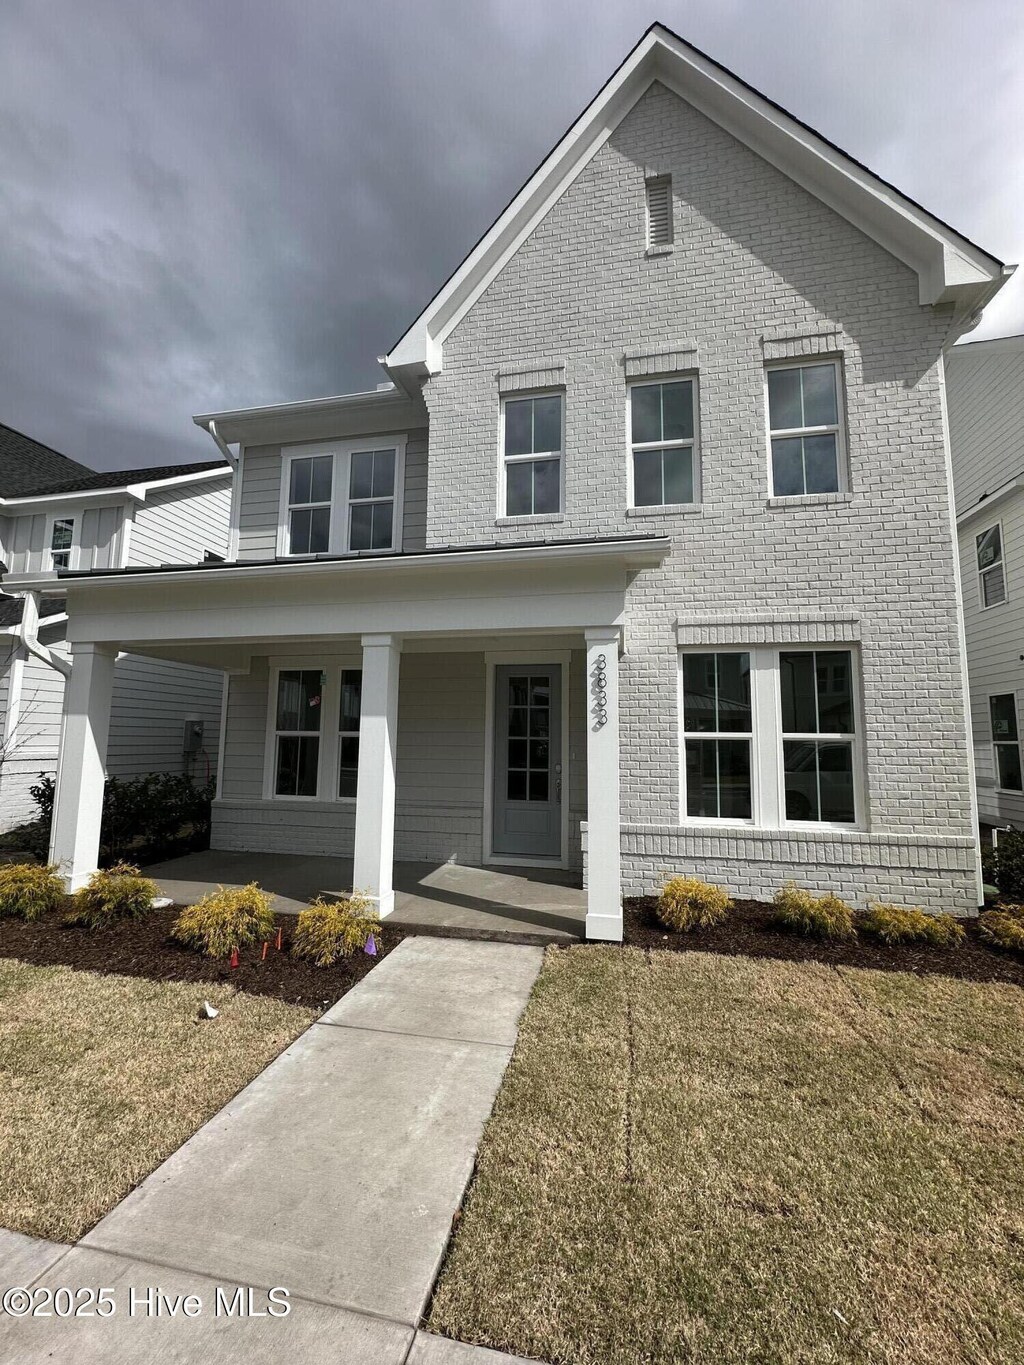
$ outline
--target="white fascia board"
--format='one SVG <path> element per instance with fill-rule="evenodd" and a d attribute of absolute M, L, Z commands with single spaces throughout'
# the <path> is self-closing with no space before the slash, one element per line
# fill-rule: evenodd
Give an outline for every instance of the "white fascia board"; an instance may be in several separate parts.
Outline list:
<path fill-rule="evenodd" d="M 389 423 L 392 429 L 415 428 L 427 425 L 427 414 L 421 400 L 412 398 L 402 388 L 381 389 L 194 416 L 193 423 L 207 431 L 212 422 L 225 441 L 238 441 L 246 445 L 297 441 L 334 435 L 339 422 L 365 419 L 370 424 Z"/>
<path fill-rule="evenodd" d="M 129 484 L 126 489 L 129 495 L 141 502 L 145 501 L 150 491 L 229 478 L 234 474 L 231 467 L 226 461 L 223 466 L 194 472 L 188 474 L 165 477 L 161 479 Z"/>
<path fill-rule="evenodd" d="M 443 341 L 654 80 L 659 81 L 831 207 L 919 274 L 921 303 L 960 302 L 966 307 L 981 308 L 1009 274 L 999 261 L 965 239 L 669 31 L 656 25 L 643 39 L 384 360 L 389 372 L 436 373 L 441 370 Z"/>

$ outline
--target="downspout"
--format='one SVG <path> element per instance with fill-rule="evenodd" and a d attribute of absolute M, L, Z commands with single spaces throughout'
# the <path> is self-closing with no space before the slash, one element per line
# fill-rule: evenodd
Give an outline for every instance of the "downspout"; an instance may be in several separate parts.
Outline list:
<path fill-rule="evenodd" d="M 238 463 L 237 457 L 220 434 L 217 428 L 215 420 L 211 419 L 206 425 L 206 429 L 217 445 L 223 455 L 232 468 L 236 468 Z"/>
<path fill-rule="evenodd" d="M 19 595 L 23 602 L 23 612 L 18 635 L 21 644 L 32 655 L 67 679 L 71 673 L 71 665 L 42 644 L 38 638 L 40 615 L 39 607 L 40 601 L 38 592 L 28 591 Z"/>
<path fill-rule="evenodd" d="M 215 420 L 211 419 L 206 425 L 206 429 L 231 467 L 232 477 L 227 554 L 228 560 L 237 558 L 238 537 L 239 531 L 238 522 L 241 492 L 241 455 L 242 447 L 240 442 L 239 455 L 235 455 L 219 432 Z"/>

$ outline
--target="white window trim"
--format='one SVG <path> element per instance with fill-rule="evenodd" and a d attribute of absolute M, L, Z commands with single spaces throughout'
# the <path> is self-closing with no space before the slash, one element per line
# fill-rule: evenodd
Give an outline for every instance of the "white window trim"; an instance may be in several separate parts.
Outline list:
<path fill-rule="evenodd" d="M 978 589 L 979 611 L 989 611 L 1004 606 L 1009 600 L 1004 534 L 1002 522 L 998 520 L 983 528 L 974 537 L 974 558 Z M 978 566 L 978 540 L 994 529 L 998 529 L 1000 551 L 998 560 L 982 569 Z M 1001 601 L 985 604 L 983 576 L 997 566 L 1002 568 L 1003 590 L 1004 595 Z"/>
<path fill-rule="evenodd" d="M 765 363 L 763 377 L 763 397 L 766 432 L 767 464 L 769 497 L 773 500 L 785 501 L 812 498 L 831 498 L 849 492 L 849 486 L 843 363 L 841 357 L 816 356 L 799 359 L 789 358 Z M 836 374 L 837 423 L 803 428 L 772 428 L 769 399 L 768 376 L 770 371 L 818 367 L 831 364 Z M 772 438 L 834 434 L 836 438 L 837 478 L 838 488 L 836 492 L 816 493 L 780 494 L 775 492 Z"/>
<path fill-rule="evenodd" d="M 43 557 L 44 570 L 54 571 L 52 543 L 55 524 L 59 522 L 71 521 L 72 533 L 67 570 L 78 569 L 80 562 L 80 516 L 78 512 L 64 513 L 55 513 L 47 518 L 45 526 L 45 533 Z"/>
<path fill-rule="evenodd" d="M 996 751 L 999 746 L 1014 744 L 1018 751 L 1018 761 L 1024 773 L 1024 752 L 1022 748 L 1020 713 L 1016 690 L 1009 692 L 990 693 L 987 698 L 988 710 L 987 719 L 989 736 L 993 752 L 993 765 L 995 780 L 995 789 L 998 793 L 1019 798 L 1024 796 L 1024 791 L 1017 788 L 1005 788 L 1000 785 L 998 759 Z M 1000 740 L 995 737 L 992 730 L 992 716 L 991 701 L 996 697 L 1012 696 L 1017 732 L 1017 740 Z"/>
<path fill-rule="evenodd" d="M 318 442 L 286 447 L 282 452 L 276 553 L 278 557 L 298 560 L 315 558 L 315 555 L 291 554 L 289 548 L 289 499 L 291 462 L 297 459 L 325 456 L 333 456 L 330 530 L 327 554 L 349 554 L 364 555 L 402 552 L 403 536 L 406 434 L 396 435 L 374 435 L 331 442 Z M 350 551 L 349 546 L 349 496 L 351 456 L 357 452 L 380 451 L 395 449 L 395 480 L 392 543 L 388 549 L 371 551 Z"/>
<path fill-rule="evenodd" d="M 263 786 L 263 799 L 277 803 L 310 805 L 316 803 L 355 807 L 356 797 L 341 797 L 337 794 L 340 757 L 340 729 L 341 673 L 347 669 L 362 671 L 362 659 L 359 654 L 343 658 L 333 657 L 328 660 L 305 657 L 271 659 L 269 669 L 266 713 Z M 280 673 L 286 671 L 317 670 L 325 677 L 321 701 L 320 742 L 316 794 L 312 796 L 276 794 L 277 735 L 276 720 Z"/>
<path fill-rule="evenodd" d="M 498 442 L 497 516 L 499 520 L 510 520 L 527 523 L 533 521 L 540 522 L 565 515 L 566 390 L 556 387 L 534 390 L 513 392 L 501 396 Z M 558 396 L 560 400 L 561 429 L 560 434 L 561 449 L 556 452 L 534 452 L 522 455 L 505 456 L 505 415 L 507 402 Z M 509 514 L 506 509 L 506 465 L 512 463 L 524 463 L 557 458 L 559 465 L 559 505 L 557 511 L 526 514 Z"/>
<path fill-rule="evenodd" d="M 688 512 L 700 507 L 702 500 L 699 394 L 698 374 L 692 371 L 666 375 L 656 378 L 646 377 L 628 381 L 626 388 L 627 507 L 639 514 L 669 513 L 674 510 Z M 689 503 L 637 504 L 635 500 L 634 447 L 632 436 L 632 389 L 663 384 L 688 381 L 691 385 L 693 405 L 693 437 L 691 441 L 679 440 L 638 443 L 638 449 L 692 448 L 693 500 Z"/>
<path fill-rule="evenodd" d="M 677 724 L 679 771 L 678 814 L 680 826 L 749 829 L 773 829 L 795 833 L 799 831 L 862 831 L 867 828 L 864 749 L 859 652 L 855 645 L 844 643 L 821 643 L 815 644 L 752 646 L 740 644 L 690 645 L 679 648 L 677 670 Z M 786 819 L 781 692 L 780 654 L 800 652 L 845 652 L 851 656 L 854 735 L 805 735 L 808 740 L 830 740 L 852 742 L 853 785 L 855 818 L 853 822 L 802 821 Z M 687 811 L 685 738 L 714 738 L 715 734 L 698 735 L 684 731 L 683 655 L 712 653 L 748 653 L 750 657 L 752 720 L 751 747 L 751 818 L 688 816 Z M 800 739 L 800 735 L 788 735 L 788 739 Z"/>

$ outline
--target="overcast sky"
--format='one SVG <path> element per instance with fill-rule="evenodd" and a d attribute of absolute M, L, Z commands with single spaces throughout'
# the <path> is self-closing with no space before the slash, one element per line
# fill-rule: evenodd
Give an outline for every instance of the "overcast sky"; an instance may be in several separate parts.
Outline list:
<path fill-rule="evenodd" d="M 657 6 L 625 0 L 223 0 L 2 0 L 0 21 L 0 419 L 99 469 L 216 457 L 215 447 L 189 422 L 192 412 L 305 398 L 372 386 L 385 377 L 376 364 L 654 18 L 659 18 L 1004 261 L 1024 260 L 1024 5 L 1015 0 L 662 0 Z M 1024 267 L 987 313 L 975 337 L 1024 332 Z"/>

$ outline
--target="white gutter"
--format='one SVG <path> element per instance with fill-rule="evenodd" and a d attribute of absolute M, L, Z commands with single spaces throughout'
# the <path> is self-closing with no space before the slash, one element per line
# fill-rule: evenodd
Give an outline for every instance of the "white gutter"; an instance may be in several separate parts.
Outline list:
<path fill-rule="evenodd" d="M 204 428 L 210 435 L 233 470 L 238 467 L 238 457 L 230 448 L 218 431 L 216 420 L 211 417 L 205 423 Z"/>
<path fill-rule="evenodd" d="M 982 513 L 986 513 L 995 505 L 1001 502 L 1018 490 L 1024 488 L 1024 474 L 1019 474 L 990 494 L 983 497 L 971 507 L 957 514 L 956 522 L 959 527 Z"/>
<path fill-rule="evenodd" d="M 27 651 L 42 662 L 59 673 L 66 679 L 70 677 L 72 665 L 55 654 L 38 640 L 38 633 L 40 621 L 38 592 L 28 591 L 21 595 L 23 603 L 23 615 L 18 631 L 18 638 Z"/>

